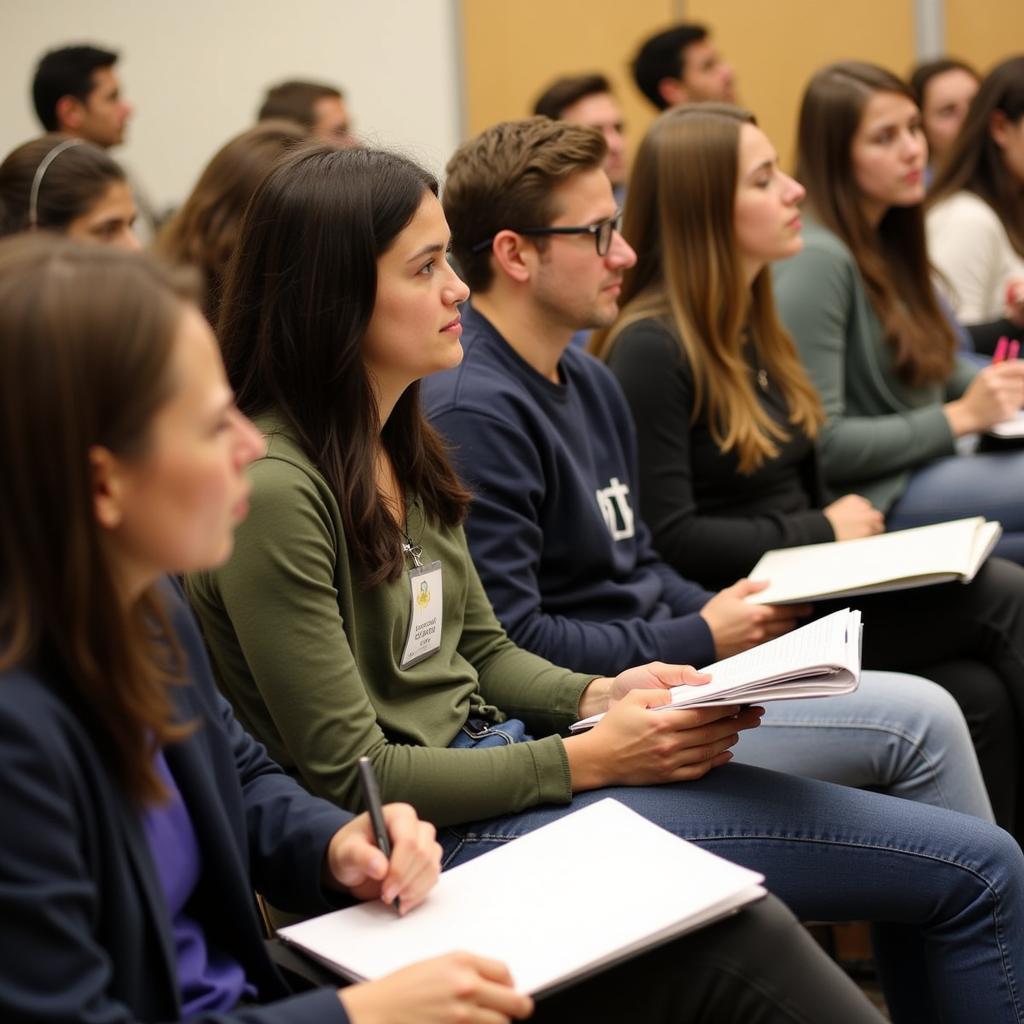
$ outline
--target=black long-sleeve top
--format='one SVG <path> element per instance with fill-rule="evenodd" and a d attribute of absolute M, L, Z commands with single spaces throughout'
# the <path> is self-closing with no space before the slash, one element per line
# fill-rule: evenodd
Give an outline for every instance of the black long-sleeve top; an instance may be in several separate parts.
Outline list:
<path fill-rule="evenodd" d="M 656 549 L 681 574 L 715 590 L 747 574 L 766 550 L 834 540 L 833 528 L 821 510 L 822 494 L 814 445 L 808 437 L 785 424 L 788 412 L 784 399 L 770 378 L 763 389 L 757 382 L 757 367 L 751 366 L 752 381 L 766 411 L 793 434 L 776 456 L 750 474 L 740 474 L 736 452 L 723 453 L 713 440 L 706 419 L 693 422 L 694 384 L 692 369 L 672 329 L 657 319 L 644 319 L 622 330 L 607 362 L 621 384 L 636 422 L 639 454 L 639 498 L 642 517 L 651 529 Z"/>

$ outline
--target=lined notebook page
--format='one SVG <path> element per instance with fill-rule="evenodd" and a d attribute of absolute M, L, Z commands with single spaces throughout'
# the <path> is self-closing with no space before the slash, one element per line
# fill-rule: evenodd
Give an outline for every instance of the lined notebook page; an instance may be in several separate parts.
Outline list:
<path fill-rule="evenodd" d="M 444 872 L 426 903 L 402 919 L 377 900 L 279 930 L 278 935 L 355 978 L 376 978 L 408 964 L 457 949 L 499 959 L 510 967 L 518 990 L 536 994 L 672 935 L 679 934 L 705 919 L 712 919 L 762 895 L 761 876 L 675 837 L 613 799 L 604 799 L 463 865 Z"/>

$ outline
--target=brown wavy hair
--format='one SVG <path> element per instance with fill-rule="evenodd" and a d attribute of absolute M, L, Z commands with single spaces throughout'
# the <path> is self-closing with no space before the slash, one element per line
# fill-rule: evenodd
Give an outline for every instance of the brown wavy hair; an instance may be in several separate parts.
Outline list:
<path fill-rule="evenodd" d="M 180 656 L 153 588 L 126 609 L 114 582 L 101 530 L 94 517 L 90 449 L 101 445 L 124 459 L 146 454 L 153 417 L 172 392 L 171 355 L 183 308 L 183 289 L 168 273 L 142 257 L 38 233 L 0 241 L 0 515 L 0 672 L 21 666 L 42 671 L 89 728 L 100 751 L 127 792 L 141 803 L 162 798 L 165 792 L 152 762 L 156 748 L 188 734 L 188 727 L 174 721 L 167 683 L 180 675 Z"/>
<path fill-rule="evenodd" d="M 937 301 L 926 248 L 922 205 L 889 208 L 877 228 L 871 224 L 862 207 L 860 191 L 854 175 L 850 149 L 868 102 L 877 92 L 895 93 L 915 102 L 909 87 L 892 73 L 872 64 L 850 61 L 828 65 L 813 76 L 805 92 L 800 110 L 796 175 L 807 189 L 807 203 L 817 220 L 836 235 L 850 249 L 894 355 L 894 367 L 898 377 L 912 387 L 948 379 L 954 367 L 956 338 Z"/>
<path fill-rule="evenodd" d="M 203 310 L 211 323 L 216 323 L 225 271 L 237 243 L 242 216 L 252 195 L 276 163 L 292 148 L 307 139 L 309 133 L 302 125 L 286 120 L 268 120 L 232 138 L 214 156 L 202 172 L 193 190 L 183 205 L 159 232 L 154 249 L 173 262 L 196 266 L 204 279 Z"/>
<path fill-rule="evenodd" d="M 986 76 L 970 105 L 960 131 L 943 164 L 938 169 L 927 198 L 927 208 L 961 190 L 972 191 L 989 205 L 999 218 L 1015 251 L 1024 257 L 1024 185 L 1014 177 L 991 133 L 992 117 L 997 112 L 1001 112 L 1009 123 L 1024 121 L 1024 55 L 1018 55 L 1001 63 Z"/>
<path fill-rule="evenodd" d="M 747 474 L 778 453 L 778 444 L 788 438 L 787 432 L 765 412 L 751 384 L 749 366 L 744 353 L 744 330 L 748 327 L 760 361 L 787 399 L 790 425 L 813 438 L 823 418 L 818 396 L 802 368 L 793 341 L 776 316 L 769 268 L 765 267 L 748 287 L 735 245 L 734 211 L 738 177 L 738 151 L 742 125 L 756 123 L 751 113 L 727 104 L 690 104 L 667 111 L 656 120 L 638 148 L 625 210 L 623 234 L 638 254 L 637 264 L 624 274 L 621 315 L 613 326 L 594 333 L 590 350 L 606 360 L 623 328 L 641 319 L 658 318 L 670 325 L 693 371 L 695 384 L 694 421 L 704 418 L 720 451 L 736 450 L 740 471 Z"/>

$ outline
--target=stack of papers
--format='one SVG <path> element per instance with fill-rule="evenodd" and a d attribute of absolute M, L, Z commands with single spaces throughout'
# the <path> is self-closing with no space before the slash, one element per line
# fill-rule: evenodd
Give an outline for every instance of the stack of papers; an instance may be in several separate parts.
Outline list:
<path fill-rule="evenodd" d="M 831 696 L 852 692 L 859 685 L 861 636 L 860 612 L 843 609 L 740 654 L 704 667 L 700 671 L 711 674 L 711 682 L 701 685 L 683 685 L 671 688 L 671 702 L 650 709 L 655 712 L 674 709 L 735 704 L 754 704 L 773 700 Z M 604 717 L 601 713 L 575 723 L 570 727 L 573 733 L 590 728 Z"/>
<path fill-rule="evenodd" d="M 761 875 L 733 864 L 667 832 L 615 800 L 604 799 L 444 873 L 425 903 L 403 918 L 378 901 L 341 910 L 279 930 L 279 937 L 345 977 L 357 980 L 374 979 L 415 962 L 460 949 L 498 960 L 509 966 L 517 989 L 536 997 L 726 915 L 763 896 Z"/>
<path fill-rule="evenodd" d="M 863 538 L 768 551 L 750 573 L 750 579 L 770 581 L 769 587 L 747 599 L 753 603 L 780 604 L 849 597 L 872 593 L 955 581 L 970 582 L 991 552 L 1003 532 L 1000 523 L 974 517 Z"/>

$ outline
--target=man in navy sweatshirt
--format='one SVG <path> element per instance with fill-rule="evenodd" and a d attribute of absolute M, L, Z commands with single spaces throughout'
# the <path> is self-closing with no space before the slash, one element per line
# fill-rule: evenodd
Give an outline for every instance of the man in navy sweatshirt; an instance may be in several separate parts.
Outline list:
<path fill-rule="evenodd" d="M 620 234 L 611 185 L 602 168 L 605 143 L 596 129 L 538 118 L 495 126 L 460 148 L 449 163 L 443 200 L 458 263 L 473 292 L 472 306 L 463 310 L 463 360 L 459 368 L 424 379 L 421 392 L 431 421 L 451 440 L 457 465 L 476 494 L 466 526 L 472 555 L 499 618 L 517 643 L 565 667 L 608 674 L 651 659 L 704 665 L 793 628 L 798 610 L 748 604 L 744 597 L 760 588 L 745 579 L 715 595 L 682 578 L 659 558 L 638 512 L 634 430 L 627 404 L 609 370 L 569 342 L 575 332 L 613 322 L 622 274 L 637 258 Z M 759 728 L 743 735 L 736 757 L 749 763 L 875 789 L 984 816 L 990 814 L 965 722 L 953 699 L 936 685 L 915 677 L 866 671 L 857 692 L 841 698 L 774 702 Z"/>
<path fill-rule="evenodd" d="M 422 392 L 429 417 L 455 446 L 455 463 L 476 493 L 467 528 L 472 555 L 500 620 L 517 644 L 575 670 L 608 673 L 650 660 L 703 665 L 781 633 L 796 624 L 794 609 L 751 605 L 742 599 L 758 587 L 745 580 L 715 595 L 684 579 L 658 557 L 638 513 L 634 430 L 628 407 L 613 376 L 602 364 L 569 344 L 575 331 L 611 324 L 618 312 L 617 299 L 623 271 L 635 263 L 635 254 L 622 237 L 610 183 L 602 167 L 606 143 L 594 129 L 536 118 L 495 127 L 459 149 L 449 164 L 444 199 L 459 265 L 473 291 L 473 306 L 463 313 L 464 358 L 460 368 L 425 379 Z"/>

